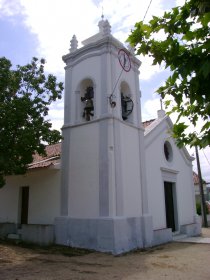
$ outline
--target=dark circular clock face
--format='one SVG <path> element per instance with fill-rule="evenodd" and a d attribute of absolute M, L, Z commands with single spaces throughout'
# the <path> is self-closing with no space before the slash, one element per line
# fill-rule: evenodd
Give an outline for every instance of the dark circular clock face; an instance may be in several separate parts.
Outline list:
<path fill-rule="evenodd" d="M 124 49 L 120 49 L 118 53 L 118 56 L 119 62 L 122 68 L 127 72 L 129 72 L 131 68 L 131 62 L 128 54 Z"/>

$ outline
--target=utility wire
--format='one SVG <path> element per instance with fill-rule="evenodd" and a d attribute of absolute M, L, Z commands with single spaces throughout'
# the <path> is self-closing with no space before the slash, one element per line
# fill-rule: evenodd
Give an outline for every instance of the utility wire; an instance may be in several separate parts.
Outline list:
<path fill-rule="evenodd" d="M 203 149 L 202 150 L 204 155 L 209 165 L 210 165 L 210 163 Z"/>
<path fill-rule="evenodd" d="M 147 14 L 149 9 L 152 2 L 152 0 L 150 0 L 150 2 L 145 13 L 144 17 L 143 18 L 143 22 Z"/>
<path fill-rule="evenodd" d="M 123 71 L 123 69 L 122 69 L 120 74 L 117 80 L 112 92 L 109 98 L 112 98 L 116 87 L 121 76 Z M 145 13 L 144 17 L 143 18 L 143 22 L 145 18 L 151 5 L 152 1 L 153 0 L 150 0 L 149 4 Z M 102 15 L 103 13 L 103 6 L 102 8 Z"/>
<path fill-rule="evenodd" d="M 123 71 L 123 67 L 118 78 L 116 82 L 112 92 L 110 96 L 111 98 L 113 95 L 119 80 L 122 74 Z"/>

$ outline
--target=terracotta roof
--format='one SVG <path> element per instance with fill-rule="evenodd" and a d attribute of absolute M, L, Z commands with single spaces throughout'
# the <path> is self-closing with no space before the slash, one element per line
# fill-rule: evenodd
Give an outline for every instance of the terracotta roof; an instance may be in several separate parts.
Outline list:
<path fill-rule="evenodd" d="M 146 121 L 142 122 L 144 128 L 145 128 L 151 124 L 151 123 L 155 121 L 155 119 L 153 119 Z"/>
<path fill-rule="evenodd" d="M 34 155 L 34 159 L 33 162 L 27 167 L 30 169 L 40 168 L 49 167 L 52 165 L 54 165 L 60 162 L 61 148 L 61 143 L 56 143 L 58 144 L 50 145 L 46 146 L 46 156 L 41 156 L 37 154 Z"/>
<path fill-rule="evenodd" d="M 147 135 L 156 128 L 163 120 L 163 118 L 158 118 L 156 119 L 145 122 L 145 124 L 143 123 L 145 129 L 144 134 L 145 137 Z"/>
<path fill-rule="evenodd" d="M 193 180 L 194 184 L 199 184 L 199 178 L 197 173 L 193 171 Z M 203 180 L 203 183 L 206 184 L 206 182 L 207 181 Z"/>

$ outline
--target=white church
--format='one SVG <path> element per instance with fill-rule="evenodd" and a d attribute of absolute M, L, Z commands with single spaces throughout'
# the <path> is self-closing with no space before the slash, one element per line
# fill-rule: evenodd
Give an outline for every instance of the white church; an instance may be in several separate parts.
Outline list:
<path fill-rule="evenodd" d="M 65 63 L 65 88 L 63 138 L 62 143 L 46 147 L 47 154 L 45 158 L 35 155 L 33 163 L 29 165 L 28 171 L 25 175 L 7 176 L 6 184 L 0 191 L 0 237 L 20 238 L 25 241 L 46 244 L 54 243 L 118 254 L 139 248 L 145 248 L 172 241 L 175 235 L 182 234 L 189 236 L 199 235 L 201 231 L 200 221 L 196 215 L 194 190 L 192 170 L 192 158 L 185 148 L 179 149 L 170 133 L 173 125 L 170 119 L 163 110 L 158 110 L 157 119 L 143 124 L 141 118 L 141 94 L 139 84 L 139 69 L 141 62 L 136 58 L 132 49 L 126 49 L 123 44 L 111 35 L 111 28 L 109 22 L 102 17 L 98 24 L 99 32 L 93 36 L 83 41 L 83 47 L 79 48 L 76 36 L 72 37 L 69 54 L 62 56 Z"/>

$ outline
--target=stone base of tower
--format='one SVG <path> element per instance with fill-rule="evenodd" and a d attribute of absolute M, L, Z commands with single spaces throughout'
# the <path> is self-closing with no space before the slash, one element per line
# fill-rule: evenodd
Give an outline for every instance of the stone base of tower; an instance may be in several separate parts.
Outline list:
<path fill-rule="evenodd" d="M 127 218 L 123 217 L 107 218 L 106 217 L 94 219 L 83 219 L 67 217 L 59 217 L 55 219 L 55 240 L 56 244 L 80 248 L 92 249 L 97 251 L 106 252 L 110 252 L 115 255 L 130 251 L 135 249 L 149 247 L 152 245 L 153 236 L 152 223 L 152 217 L 148 215 L 149 216 L 137 217 L 131 217 Z"/>

